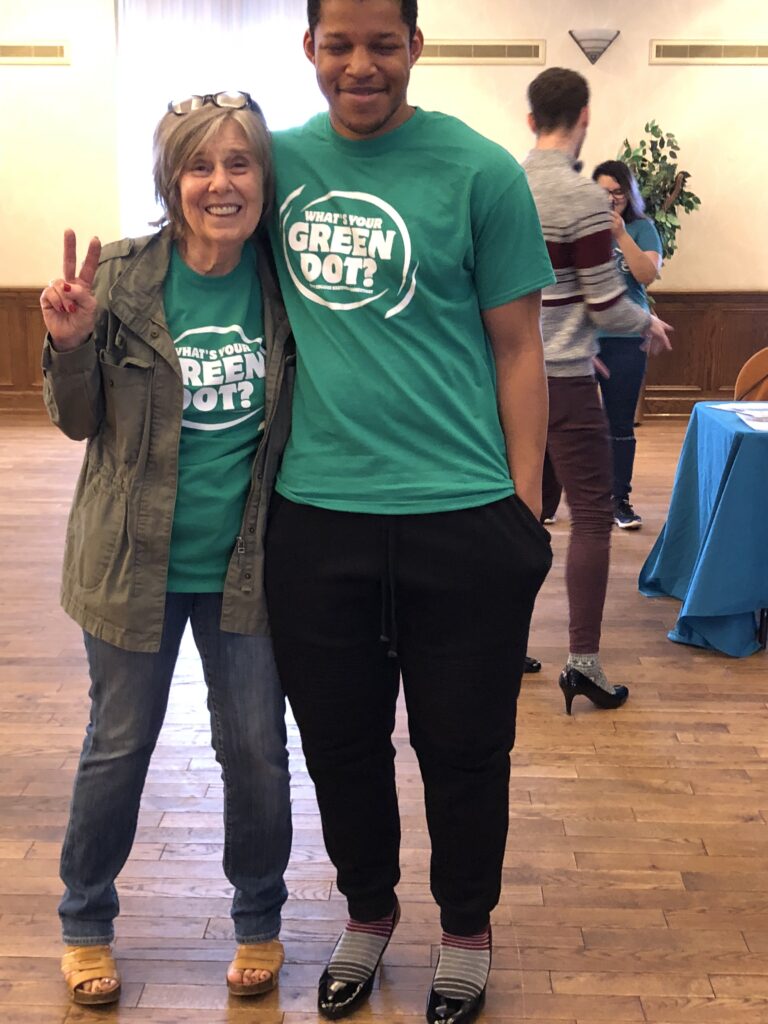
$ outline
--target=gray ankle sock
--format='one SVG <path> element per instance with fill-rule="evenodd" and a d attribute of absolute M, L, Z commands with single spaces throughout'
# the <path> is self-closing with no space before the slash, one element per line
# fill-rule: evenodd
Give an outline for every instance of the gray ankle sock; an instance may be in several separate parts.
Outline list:
<path fill-rule="evenodd" d="M 469 937 L 461 936 L 454 936 L 444 932 L 441 941 L 440 956 L 432 988 L 439 994 L 451 999 L 464 1000 L 477 997 L 486 985 L 490 967 L 490 933 L 488 929 L 478 935 Z"/>
<path fill-rule="evenodd" d="M 586 676 L 602 689 L 609 693 L 613 694 L 615 689 L 608 681 L 600 663 L 599 653 L 589 654 L 576 654 L 570 653 L 567 662 L 567 667 L 572 667 L 581 673 Z"/>
<path fill-rule="evenodd" d="M 391 915 L 371 922 L 359 922 L 350 918 L 332 954 L 328 967 L 330 977 L 337 981 L 362 984 L 373 972 L 393 932 L 395 911 Z"/>

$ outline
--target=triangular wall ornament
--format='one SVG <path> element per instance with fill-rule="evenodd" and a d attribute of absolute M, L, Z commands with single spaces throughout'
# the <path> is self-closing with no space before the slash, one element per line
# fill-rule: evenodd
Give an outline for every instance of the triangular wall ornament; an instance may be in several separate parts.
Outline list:
<path fill-rule="evenodd" d="M 591 64 L 595 64 L 620 33 L 620 30 L 606 29 L 586 29 L 584 30 L 568 30 L 571 36 L 585 55 Z"/>

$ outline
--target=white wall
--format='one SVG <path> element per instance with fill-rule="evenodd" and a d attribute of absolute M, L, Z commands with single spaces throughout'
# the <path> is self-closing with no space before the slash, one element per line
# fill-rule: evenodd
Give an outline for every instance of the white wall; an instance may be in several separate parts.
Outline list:
<path fill-rule="evenodd" d="M 692 173 L 690 186 L 703 200 L 702 210 L 683 221 L 678 252 L 664 272 L 661 287 L 675 290 L 768 290 L 767 200 L 768 140 L 764 117 L 768 99 L 768 67 L 677 67 L 648 65 L 648 40 L 653 37 L 768 39 L 768 4 L 763 0 L 645 0 L 420 0 L 420 19 L 427 38 L 545 38 L 548 64 L 574 67 L 589 79 L 593 94 L 591 131 L 583 154 L 586 168 L 615 154 L 624 135 L 637 140 L 647 119 L 655 118 L 666 131 L 675 131 L 681 143 L 681 165 Z M 0 108 L 3 112 L 0 158 L 0 286 L 39 286 L 58 271 L 62 228 L 74 225 L 83 239 L 97 233 L 105 241 L 120 235 L 117 171 L 114 0 L 4 0 L 0 5 L 0 41 L 66 39 L 72 44 L 71 67 L 0 67 Z M 415 68 L 410 99 L 423 107 L 452 111 L 523 158 L 532 143 L 525 122 L 525 88 L 541 67 L 423 67 Z M 567 34 L 569 28 L 614 27 L 622 34 L 593 68 Z M 152 75 L 151 66 L 136 73 Z"/>
<path fill-rule="evenodd" d="M 0 66 L 0 287 L 38 286 L 61 273 L 62 232 L 67 227 L 74 227 L 83 241 L 97 233 L 104 241 L 120 236 L 116 179 L 115 34 L 113 0 L 1 0 L 0 5 L 0 42 L 69 40 L 72 57 L 71 66 Z"/>
<path fill-rule="evenodd" d="M 650 66 L 648 60 L 650 38 L 768 40 L 768 3 L 764 0 L 568 0 L 420 0 L 420 22 L 426 38 L 545 38 L 547 45 L 547 66 L 570 66 L 586 76 L 592 89 L 592 124 L 582 157 L 588 174 L 599 161 L 615 157 L 623 139 L 639 140 L 646 122 L 655 118 L 664 130 L 675 133 L 681 145 L 680 166 L 693 174 L 688 187 L 702 199 L 702 209 L 683 220 L 677 253 L 664 270 L 658 287 L 674 290 L 768 290 L 768 131 L 765 124 L 768 105 L 768 66 Z M 523 158 L 533 140 L 525 123 L 527 83 L 544 67 L 422 66 L 413 72 L 411 100 L 427 108 L 448 110 Z M 621 35 L 593 67 L 568 35 L 569 28 L 619 28 Z"/>

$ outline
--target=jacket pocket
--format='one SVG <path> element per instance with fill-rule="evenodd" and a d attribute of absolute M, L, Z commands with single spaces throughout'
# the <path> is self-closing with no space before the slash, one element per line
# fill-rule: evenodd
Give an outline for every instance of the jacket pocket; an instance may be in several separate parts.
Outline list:
<path fill-rule="evenodd" d="M 101 367 L 104 389 L 105 411 L 105 430 L 118 462 L 133 463 L 138 457 L 146 424 L 147 412 L 149 406 L 153 367 L 151 363 L 127 356 L 120 364 L 109 362 L 102 351 L 101 358 Z"/>
<path fill-rule="evenodd" d="M 115 561 L 126 529 L 127 505 L 127 493 L 114 487 L 101 474 L 96 473 L 91 479 L 81 497 L 73 507 L 68 528 L 67 554 L 65 572 L 72 574 L 77 585 L 85 590 L 94 590 L 103 583 Z"/>

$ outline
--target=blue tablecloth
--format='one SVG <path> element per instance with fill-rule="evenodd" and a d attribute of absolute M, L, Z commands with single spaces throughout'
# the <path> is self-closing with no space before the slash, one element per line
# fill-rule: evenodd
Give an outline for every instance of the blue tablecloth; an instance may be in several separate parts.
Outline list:
<path fill-rule="evenodd" d="M 716 409 L 712 403 L 699 403 L 694 407 L 682 448 L 667 520 L 640 574 L 639 588 L 647 596 L 671 595 L 684 602 L 674 630 L 668 634 L 671 640 L 717 650 L 740 658 L 760 649 L 756 637 L 756 612 L 768 606 L 768 433 L 751 429 L 732 411 Z"/>

